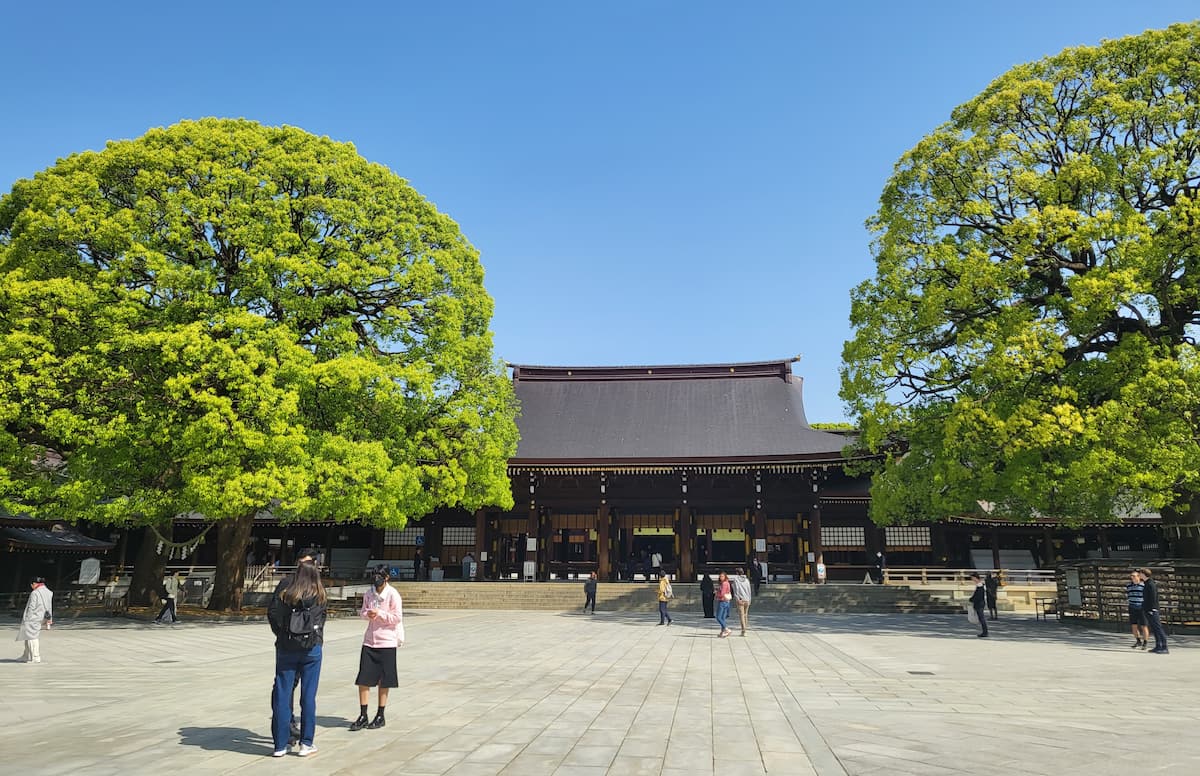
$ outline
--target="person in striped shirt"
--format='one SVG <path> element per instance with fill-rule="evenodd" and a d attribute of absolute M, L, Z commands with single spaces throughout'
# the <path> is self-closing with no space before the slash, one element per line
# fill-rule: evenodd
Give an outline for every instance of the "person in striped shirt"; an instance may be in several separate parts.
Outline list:
<path fill-rule="evenodd" d="M 1143 607 L 1144 585 L 1140 574 L 1133 570 L 1130 574 L 1130 581 L 1126 586 L 1130 622 L 1135 641 L 1131 648 L 1146 650 L 1149 633 L 1148 621 Z"/>

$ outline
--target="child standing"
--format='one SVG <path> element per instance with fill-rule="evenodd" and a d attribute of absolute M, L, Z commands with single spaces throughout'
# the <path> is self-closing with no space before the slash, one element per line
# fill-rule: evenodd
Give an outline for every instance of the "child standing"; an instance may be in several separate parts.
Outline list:
<path fill-rule="evenodd" d="M 378 565 L 372 573 L 373 588 L 365 594 L 360 616 L 369 619 L 361 650 L 359 671 L 355 682 L 358 687 L 360 715 L 350 726 L 350 731 L 385 727 L 385 710 L 390 688 L 398 687 L 397 648 L 403 645 L 404 639 L 402 600 L 397 590 L 389 584 L 389 573 L 386 565 Z M 378 687 L 378 703 L 377 712 L 373 720 L 368 721 L 367 712 L 370 687 Z"/>

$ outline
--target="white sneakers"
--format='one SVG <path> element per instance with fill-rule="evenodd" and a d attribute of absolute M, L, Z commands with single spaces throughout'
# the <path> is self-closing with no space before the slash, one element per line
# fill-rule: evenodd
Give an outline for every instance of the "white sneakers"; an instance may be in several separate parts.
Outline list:
<path fill-rule="evenodd" d="M 301 744 L 297 753 L 297 756 L 304 757 L 315 754 L 318 750 L 315 745 L 310 746 L 305 744 Z"/>

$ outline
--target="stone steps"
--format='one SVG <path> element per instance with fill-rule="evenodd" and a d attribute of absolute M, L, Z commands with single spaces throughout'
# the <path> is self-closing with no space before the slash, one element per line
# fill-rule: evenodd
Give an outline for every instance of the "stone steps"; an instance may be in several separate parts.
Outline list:
<path fill-rule="evenodd" d="M 786 584 L 763 585 L 753 603 L 753 610 L 759 612 L 820 613 L 962 613 L 962 606 L 903 586 L 828 585 Z M 514 582 L 459 583 L 454 582 L 394 582 L 408 609 L 483 609 L 568 611 L 580 609 L 585 601 L 581 582 L 518 583 Z M 657 586 L 644 583 L 600 583 L 597 592 L 597 609 L 612 611 L 652 610 L 657 606 Z M 702 610 L 698 584 L 675 583 L 672 608 Z"/>

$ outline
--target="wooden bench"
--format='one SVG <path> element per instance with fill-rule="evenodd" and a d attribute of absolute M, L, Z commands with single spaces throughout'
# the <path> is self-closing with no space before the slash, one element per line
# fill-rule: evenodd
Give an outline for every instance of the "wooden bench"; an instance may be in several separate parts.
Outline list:
<path fill-rule="evenodd" d="M 598 571 L 598 562 L 592 561 L 552 561 L 548 563 L 550 572 L 552 578 L 567 577 L 576 576 L 576 577 L 588 575 L 592 572 Z"/>

